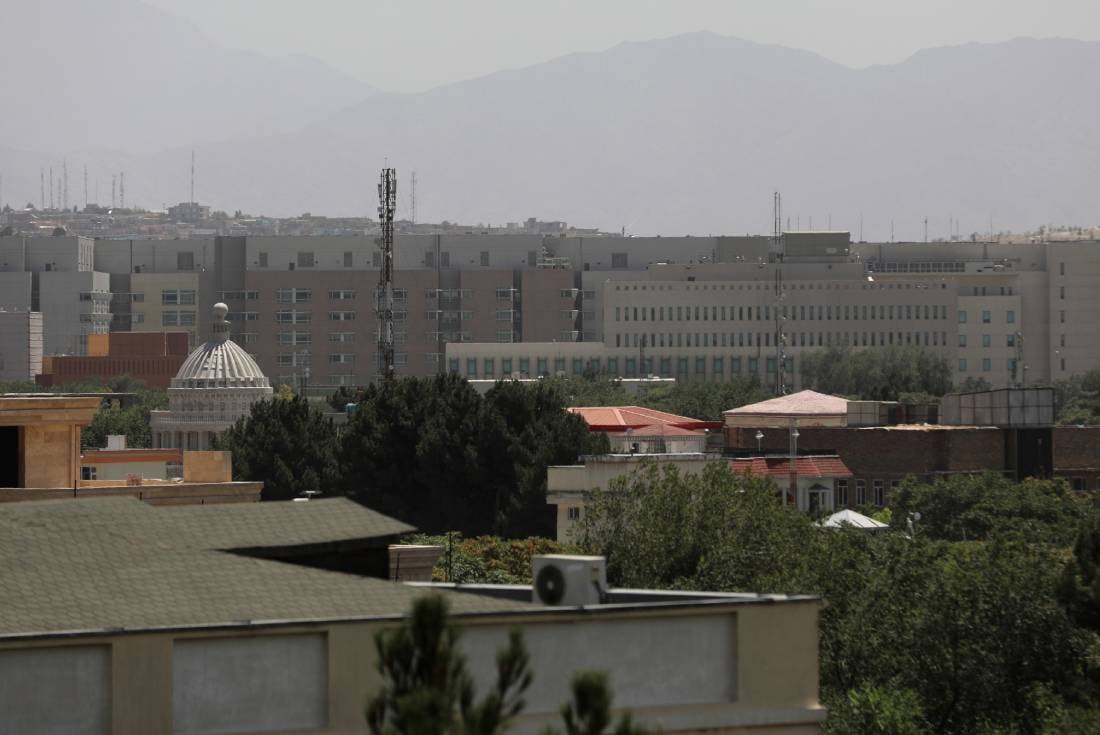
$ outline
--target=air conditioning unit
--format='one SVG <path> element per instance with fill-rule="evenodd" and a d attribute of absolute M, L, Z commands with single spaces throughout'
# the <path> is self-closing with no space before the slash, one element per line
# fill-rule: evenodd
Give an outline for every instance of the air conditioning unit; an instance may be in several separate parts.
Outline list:
<path fill-rule="evenodd" d="M 559 555 L 537 555 L 532 557 L 533 601 L 544 605 L 573 607 L 602 604 L 607 599 L 606 560 L 601 556 Z"/>

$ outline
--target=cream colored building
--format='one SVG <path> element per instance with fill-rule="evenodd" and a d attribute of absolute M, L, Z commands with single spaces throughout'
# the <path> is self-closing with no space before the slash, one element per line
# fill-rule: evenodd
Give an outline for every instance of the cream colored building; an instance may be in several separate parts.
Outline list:
<path fill-rule="evenodd" d="M 345 548 L 372 555 L 409 527 L 343 499 L 217 507 L 161 508 L 119 498 L 102 500 L 0 505 L 0 558 L 24 562 L 0 564 L 0 710 L 7 731 L 40 735 L 117 735 L 280 732 L 341 735 L 365 732 L 364 706 L 380 685 L 374 641 L 377 631 L 396 625 L 427 589 L 351 573 L 339 574 L 302 564 L 301 549 Z M 479 691 L 486 692 L 495 678 L 495 654 L 516 626 L 522 630 L 535 676 L 514 733 L 525 735 L 557 722 L 573 671 L 589 668 L 608 670 L 617 706 L 631 709 L 638 720 L 669 733 L 817 734 L 826 714 L 818 699 L 818 598 L 796 596 L 606 590 L 607 602 L 572 607 L 535 604 L 530 586 L 469 587 L 460 592 L 440 588 L 463 630 L 462 644 Z"/>
<path fill-rule="evenodd" d="M 136 273 L 131 276 L 131 315 L 132 331 L 144 331 L 159 332 L 167 330 L 188 332 L 191 346 L 199 342 L 199 273 L 186 271 L 165 273 Z"/>
<path fill-rule="evenodd" d="M 168 411 L 151 411 L 151 427 L 154 447 L 202 450 L 211 448 L 216 435 L 230 427 L 236 420 L 249 414 L 252 404 L 271 397 L 273 393 L 270 383 L 249 354 L 229 339 L 228 307 L 221 302 L 213 306 L 212 339 L 195 349 L 181 367 L 168 389 L 169 405 Z"/>
<path fill-rule="evenodd" d="M 575 465 L 551 466 L 547 468 L 547 503 L 557 507 L 556 540 L 567 543 L 575 541 L 573 528 L 583 516 L 594 490 L 607 491 L 614 479 L 627 476 L 639 470 L 645 464 L 656 464 L 660 466 L 673 466 L 683 474 L 699 474 L 710 461 L 720 461 L 720 457 L 714 456 L 709 457 L 701 453 L 665 454 L 613 454 L 582 457 L 583 464 Z"/>
<path fill-rule="evenodd" d="M 33 381 L 35 376 L 42 371 L 43 347 L 43 321 L 41 313 L 26 311 L 8 311 L 0 308 L 0 381 Z"/>

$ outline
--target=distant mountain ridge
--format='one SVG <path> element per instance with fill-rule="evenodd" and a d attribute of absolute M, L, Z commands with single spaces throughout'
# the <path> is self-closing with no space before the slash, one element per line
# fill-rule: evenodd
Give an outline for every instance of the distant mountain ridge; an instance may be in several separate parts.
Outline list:
<path fill-rule="evenodd" d="M 377 170 L 386 160 L 400 169 L 399 214 L 407 215 L 407 173 L 417 170 L 420 219 L 499 223 L 531 215 L 641 234 L 701 234 L 772 230 L 771 191 L 781 190 L 790 226 L 847 228 L 867 239 L 888 238 L 893 220 L 897 239 L 921 239 L 926 216 L 931 237 L 946 235 L 950 217 L 964 236 L 972 231 L 1022 229 L 1052 222 L 1090 223 L 1098 219 L 1096 174 L 1100 169 L 1100 76 L 1100 42 L 1028 39 L 925 50 L 898 64 L 854 70 L 804 51 L 699 33 L 652 41 L 625 43 L 603 52 L 574 54 L 523 69 L 505 71 L 415 94 L 377 94 L 290 132 L 199 145 L 202 172 L 199 199 L 222 208 L 277 215 L 373 213 Z M 137 157 L 127 170 L 145 204 L 180 200 L 188 146 Z"/>
<path fill-rule="evenodd" d="M 4 69 L 5 114 L 0 115 L 0 142 L 23 150 L 62 153 L 92 149 L 114 150 L 130 154 L 148 153 L 170 146 L 287 132 L 367 98 L 376 90 L 305 56 L 270 57 L 255 53 L 223 48 L 202 34 L 193 23 L 135 0 L 15 0 L 5 4 L 0 20 L 7 29 L 0 41 L 0 69 Z"/>

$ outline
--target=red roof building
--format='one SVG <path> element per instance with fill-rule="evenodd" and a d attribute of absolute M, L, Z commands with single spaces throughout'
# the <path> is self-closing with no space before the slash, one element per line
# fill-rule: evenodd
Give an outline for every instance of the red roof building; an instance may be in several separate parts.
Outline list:
<path fill-rule="evenodd" d="M 726 427 L 771 427 L 786 426 L 796 420 L 800 426 L 843 426 L 847 425 L 848 403 L 846 399 L 809 390 L 799 392 L 728 410 L 723 413 Z"/>
<path fill-rule="evenodd" d="M 571 407 L 567 410 L 582 417 L 589 426 L 590 431 L 613 432 L 622 432 L 656 426 L 666 426 L 693 431 L 708 429 L 719 429 L 723 426 L 722 422 L 704 421 L 638 406 L 622 406 L 620 407 Z"/>
<path fill-rule="evenodd" d="M 838 456 L 806 456 L 796 458 L 795 463 L 796 474 L 800 477 L 831 478 L 849 478 L 854 475 Z M 790 457 L 752 457 L 730 460 L 730 467 L 736 473 L 749 473 L 759 476 L 778 476 L 787 477 L 791 474 Z"/>

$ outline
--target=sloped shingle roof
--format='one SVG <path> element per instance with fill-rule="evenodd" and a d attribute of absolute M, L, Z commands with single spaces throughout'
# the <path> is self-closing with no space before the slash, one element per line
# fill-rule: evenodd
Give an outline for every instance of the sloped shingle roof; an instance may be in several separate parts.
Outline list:
<path fill-rule="evenodd" d="M 677 415 L 639 406 L 620 406 L 618 407 L 571 407 L 566 410 L 581 416 L 593 431 L 622 431 L 656 425 L 668 425 L 691 430 L 696 430 L 721 427 L 721 422 L 711 422 Z"/>
<path fill-rule="evenodd" d="M 11 503 L 0 508 L 0 639 L 65 633 L 197 627 L 280 621 L 377 618 L 398 618 L 421 592 L 407 585 L 244 556 L 217 550 L 245 546 L 281 546 L 392 534 L 409 527 L 345 500 L 179 508 L 154 507 L 131 498 L 96 499 Z M 505 612 L 527 607 L 523 603 L 461 593 L 448 593 L 454 614 Z"/>

